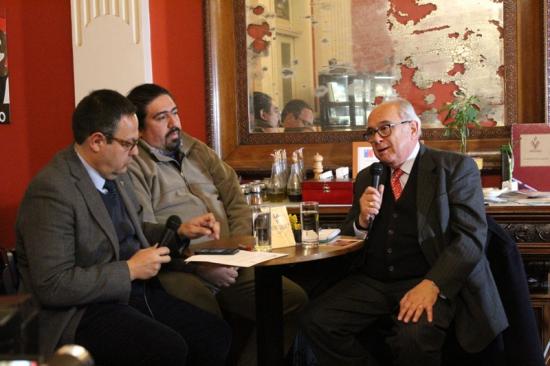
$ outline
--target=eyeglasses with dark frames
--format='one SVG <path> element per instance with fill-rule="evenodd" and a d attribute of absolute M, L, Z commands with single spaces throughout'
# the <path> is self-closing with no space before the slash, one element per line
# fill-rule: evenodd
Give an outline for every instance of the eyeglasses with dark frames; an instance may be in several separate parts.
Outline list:
<path fill-rule="evenodd" d="M 382 137 L 386 137 L 390 136 L 394 127 L 404 124 L 414 122 L 411 120 L 406 120 L 400 122 L 383 124 L 377 128 L 375 128 L 369 127 L 363 135 L 364 139 L 367 141 L 372 141 L 375 136 L 376 132 L 377 133 Z"/>
<path fill-rule="evenodd" d="M 107 135 L 105 135 L 106 138 L 108 142 L 115 141 L 123 147 L 126 151 L 130 151 L 137 145 L 139 140 L 138 139 L 134 140 L 125 140 L 117 138 L 113 136 Z"/>
<path fill-rule="evenodd" d="M 301 122 L 305 125 L 308 126 L 312 126 L 314 125 L 313 121 L 309 121 L 299 117 L 296 119 Z"/>

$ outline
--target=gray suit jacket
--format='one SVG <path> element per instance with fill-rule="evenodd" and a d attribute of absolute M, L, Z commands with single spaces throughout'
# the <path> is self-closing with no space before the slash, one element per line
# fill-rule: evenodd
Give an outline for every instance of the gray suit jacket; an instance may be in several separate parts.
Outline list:
<path fill-rule="evenodd" d="M 467 352 L 476 352 L 482 350 L 499 333 L 507 327 L 507 320 L 485 253 L 487 226 L 479 172 L 473 160 L 461 154 L 431 149 L 421 145 L 419 153 L 417 187 L 417 216 L 418 240 L 422 251 L 431 267 L 426 276 L 437 284 L 442 294 L 456 304 L 456 315 L 454 324 L 458 341 Z M 353 205 L 342 228 L 343 234 L 354 235 L 353 224 L 360 211 L 359 198 L 367 186 L 371 185 L 372 179 L 369 169 L 365 169 L 358 174 L 355 184 Z M 389 172 L 389 168 L 385 168 L 381 179 L 382 183 Z"/>
<path fill-rule="evenodd" d="M 128 303 L 131 287 L 129 271 L 126 261 L 119 261 L 119 245 L 114 226 L 101 198 L 72 146 L 57 154 L 53 159 L 30 183 L 19 209 L 16 226 L 18 267 L 22 278 L 22 291 L 32 293 L 42 307 L 39 340 L 43 354 L 50 354 L 58 345 L 73 342 L 76 329 L 87 304 L 101 302 Z M 163 225 L 144 225 L 141 231 L 142 225 L 138 212 L 139 208 L 128 175 L 120 175 L 116 181 L 120 194 L 135 228 L 142 248 L 149 246 L 146 236 L 153 242 L 162 235 Z"/>

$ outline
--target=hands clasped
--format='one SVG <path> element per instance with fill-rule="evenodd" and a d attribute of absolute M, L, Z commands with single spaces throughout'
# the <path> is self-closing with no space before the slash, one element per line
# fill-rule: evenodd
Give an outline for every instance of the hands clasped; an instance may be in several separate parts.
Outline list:
<path fill-rule="evenodd" d="M 199 276 L 205 280 L 218 287 L 228 287 L 234 284 L 238 276 L 238 268 L 213 264 L 203 263 L 205 264 L 199 264 L 196 271 Z"/>
<path fill-rule="evenodd" d="M 379 185 L 378 190 L 371 186 L 367 187 L 360 198 L 360 212 L 358 220 L 359 223 L 362 227 L 367 228 L 369 223 L 369 220 L 375 217 L 379 212 L 382 202 L 382 198 L 384 190 L 384 185 Z"/>

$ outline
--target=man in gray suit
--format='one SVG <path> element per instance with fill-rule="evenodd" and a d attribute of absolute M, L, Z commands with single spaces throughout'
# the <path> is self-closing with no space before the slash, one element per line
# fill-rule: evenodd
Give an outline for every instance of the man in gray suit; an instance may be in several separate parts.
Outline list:
<path fill-rule="evenodd" d="M 75 144 L 60 152 L 31 182 L 20 206 L 17 222 L 17 255 L 23 290 L 33 294 L 41 306 L 40 345 L 46 355 L 62 344 L 77 343 L 87 348 L 97 363 L 103 365 L 223 365 L 230 343 L 230 329 L 222 320 L 183 301 L 173 298 L 164 291 L 155 275 L 170 261 L 169 248 L 148 244 L 158 242 L 164 231 L 163 225 L 143 223 L 131 181 L 126 173 L 129 162 L 137 152 L 138 124 L 133 104 L 116 91 L 98 90 L 85 97 L 77 106 L 73 115 L 73 131 Z M 210 213 L 190 220 L 178 228 L 175 240 L 180 245 L 202 235 L 219 236 L 219 225 Z"/>
<path fill-rule="evenodd" d="M 395 365 L 440 365 L 441 351 L 447 331 L 452 321 L 458 342 L 468 352 L 481 352 L 508 324 L 484 251 L 487 227 L 479 173 L 473 160 L 463 155 L 430 149 L 420 144 L 420 121 L 411 104 L 402 98 L 382 103 L 370 113 L 365 138 L 371 144 L 383 168 L 378 189 L 372 186 L 373 179 L 371 169 L 362 170 L 356 178 L 354 201 L 343 227 L 343 233 L 366 237 L 364 249 L 350 275 L 338 283 L 308 308 L 303 319 L 303 330 L 312 346 L 320 365 L 353 365 L 376 364 L 363 345 L 357 338 L 357 334 L 364 332 L 378 320 L 385 317 L 391 325 L 386 341 L 391 349 Z"/>

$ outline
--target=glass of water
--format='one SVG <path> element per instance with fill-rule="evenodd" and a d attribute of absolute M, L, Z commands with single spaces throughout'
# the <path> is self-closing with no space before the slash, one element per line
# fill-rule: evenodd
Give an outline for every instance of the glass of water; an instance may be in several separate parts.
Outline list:
<path fill-rule="evenodd" d="M 269 206 L 258 205 L 252 207 L 252 221 L 253 235 L 255 239 L 255 251 L 271 251 L 271 211 Z"/>
<path fill-rule="evenodd" d="M 318 202 L 310 201 L 300 203 L 301 236 L 302 244 L 303 248 L 314 248 L 318 247 L 319 243 L 319 206 Z"/>

